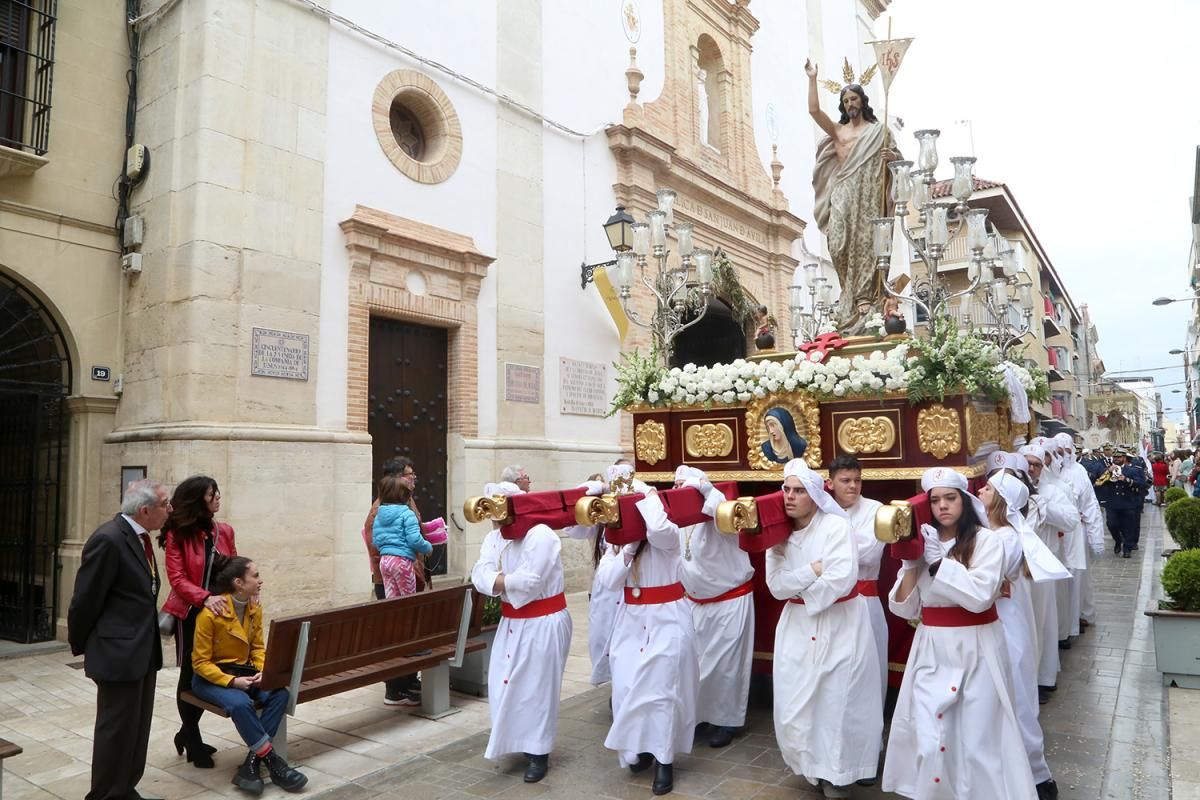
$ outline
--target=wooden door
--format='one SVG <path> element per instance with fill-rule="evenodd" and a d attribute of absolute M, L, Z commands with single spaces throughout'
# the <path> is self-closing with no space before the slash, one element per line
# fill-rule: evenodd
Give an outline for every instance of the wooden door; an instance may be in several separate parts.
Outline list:
<path fill-rule="evenodd" d="M 447 330 L 372 316 L 369 330 L 368 430 L 372 437 L 374 487 L 376 492 L 384 461 L 395 456 L 405 456 L 413 460 L 417 478 L 415 496 L 423 518 L 448 517 L 446 513 L 447 473 Z M 436 575 L 446 572 L 445 545 L 438 545 L 427 562 Z"/>

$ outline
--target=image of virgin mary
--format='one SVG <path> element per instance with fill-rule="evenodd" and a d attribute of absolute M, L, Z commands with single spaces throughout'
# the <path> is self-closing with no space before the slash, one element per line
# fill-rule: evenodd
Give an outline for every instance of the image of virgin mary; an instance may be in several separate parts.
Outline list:
<path fill-rule="evenodd" d="M 797 433 L 794 421 L 790 412 L 783 408 L 776 407 L 767 411 L 764 420 L 768 438 L 761 445 L 762 454 L 773 463 L 786 464 L 790 459 L 803 457 L 807 447 L 807 441 Z"/>

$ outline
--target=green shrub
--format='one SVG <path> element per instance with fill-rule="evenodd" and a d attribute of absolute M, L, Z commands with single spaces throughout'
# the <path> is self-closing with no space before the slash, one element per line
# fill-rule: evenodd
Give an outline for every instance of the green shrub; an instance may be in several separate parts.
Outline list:
<path fill-rule="evenodd" d="M 1177 543 L 1184 549 L 1190 549 L 1200 547 L 1200 498 L 1186 497 L 1169 504 L 1164 513 L 1166 526 Z"/>
<path fill-rule="evenodd" d="M 1170 557 L 1163 569 L 1161 579 L 1164 591 L 1171 600 L 1170 609 L 1181 611 L 1200 611 L 1200 549 L 1192 549 L 1179 551 Z"/>
<path fill-rule="evenodd" d="M 1179 487 L 1172 486 L 1167 489 L 1164 496 L 1164 502 L 1168 505 L 1179 499 L 1186 498 L 1188 495 L 1186 491 Z"/>
<path fill-rule="evenodd" d="M 484 599 L 481 622 L 485 626 L 499 624 L 501 617 L 501 602 L 499 597 L 487 596 Z"/>

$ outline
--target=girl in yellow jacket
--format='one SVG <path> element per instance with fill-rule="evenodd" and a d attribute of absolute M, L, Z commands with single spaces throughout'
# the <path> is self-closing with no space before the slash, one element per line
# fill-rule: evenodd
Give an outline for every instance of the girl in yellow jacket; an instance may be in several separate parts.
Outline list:
<path fill-rule="evenodd" d="M 213 593 L 224 594 L 225 609 L 217 615 L 205 607 L 197 617 L 192 653 L 193 676 L 192 691 L 204 701 L 220 706 L 228 713 L 249 749 L 247 757 L 235 774 L 233 784 L 257 796 L 264 790 L 264 783 L 260 775 L 260 765 L 265 763 L 273 783 L 288 791 L 299 791 L 307 782 L 307 777 L 291 767 L 273 749 L 272 742 L 287 708 L 289 696 L 287 688 L 264 690 L 259 688 L 265 656 L 261 607 L 256 599 L 263 584 L 256 565 L 247 557 L 235 556 L 223 561 L 212 580 Z"/>

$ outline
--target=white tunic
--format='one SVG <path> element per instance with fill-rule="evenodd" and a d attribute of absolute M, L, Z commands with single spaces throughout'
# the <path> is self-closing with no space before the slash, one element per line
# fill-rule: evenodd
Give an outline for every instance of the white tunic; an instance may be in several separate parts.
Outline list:
<path fill-rule="evenodd" d="M 883 724 L 879 688 L 878 656 L 865 597 L 857 596 L 840 604 L 837 600 L 853 591 L 858 575 L 857 548 L 847 520 L 818 510 L 805 529 L 794 532 L 786 542 L 766 552 L 766 580 L 776 599 L 802 598 L 805 604 L 786 602 L 776 629 L 773 666 L 775 730 L 781 753 L 789 768 L 815 785 L 821 778 L 840 786 L 876 776 Z M 810 564 L 822 561 L 822 573 L 818 578 Z"/>
<path fill-rule="evenodd" d="M 715 603 L 690 602 L 699 661 L 699 682 L 696 721 L 727 727 L 739 727 L 744 725 L 753 656 L 754 613 L 753 593 Z M 682 529 L 677 529 L 684 558 L 681 562 L 681 578 L 689 597 L 703 599 L 717 597 L 750 581 L 754 572 L 747 553 L 740 549 L 737 536 L 722 534 L 711 520 Z M 663 515 L 662 521 L 656 520 L 654 524 L 675 528 Z"/>
<path fill-rule="evenodd" d="M 652 604 L 624 604 L 618 609 L 610 647 L 613 701 L 613 721 L 604 746 L 617 752 L 621 766 L 633 764 L 640 753 L 650 753 L 662 764 L 673 763 L 675 755 L 690 753 L 694 736 L 699 669 L 689 600 Z M 658 587 L 680 581 L 680 542 L 677 532 L 647 527 L 647 543 L 619 586 Z M 645 519 L 651 519 L 662 508 L 660 499 L 653 493 L 636 504 Z"/>
<path fill-rule="evenodd" d="M 627 568 L 619 554 L 612 547 L 602 544 L 603 550 L 600 562 L 596 567 L 589 596 L 588 619 L 588 646 L 592 669 L 590 681 L 595 687 L 610 681 L 609 651 L 614 622 L 619 608 L 623 603 L 622 587 Z M 588 541 L 594 548 L 596 535 L 603 537 L 602 526 L 572 526 L 564 532 L 573 539 Z M 607 575 L 612 570 L 617 574 Z"/>
<path fill-rule="evenodd" d="M 1055 686 L 1060 666 L 1058 645 L 1059 629 L 1057 597 L 1058 585 L 1069 581 L 1032 583 L 1031 590 L 1038 648 L 1037 682 L 1039 686 Z M 1037 488 L 1037 494 L 1031 496 L 1027 520 L 1053 554 L 1061 560 L 1060 532 L 1079 525 L 1079 513 L 1069 496 L 1057 485 L 1049 481 L 1042 481 Z"/>
<path fill-rule="evenodd" d="M 878 581 L 881 562 L 885 547 L 884 543 L 875 538 L 875 513 L 882 505 L 879 501 L 861 497 L 852 507 L 845 509 L 850 518 L 850 524 L 856 541 L 858 554 L 858 581 Z M 881 697 L 886 699 L 888 663 L 888 630 L 881 597 L 866 597 L 872 630 L 879 658 Z"/>
<path fill-rule="evenodd" d="M 507 753 L 548 754 L 553 748 L 557 726 L 561 685 L 572 633 L 572 621 L 566 609 L 544 616 L 525 619 L 502 618 L 492 645 L 488 678 L 489 706 L 492 728 L 484 757 L 494 760 Z M 505 575 L 505 588 L 499 598 L 518 609 L 533 601 L 562 594 L 564 587 L 560 537 L 546 525 L 536 525 L 520 540 L 505 540 L 497 529 L 488 534 L 481 546 L 480 557 L 470 573 L 475 587 L 480 593 L 495 597 L 494 585 L 499 572 Z"/>
<path fill-rule="evenodd" d="M 1035 783 L 1040 783 L 1052 777 L 1044 756 L 1044 737 L 1038 721 L 1039 707 L 1037 688 L 1037 673 L 1038 655 L 1031 589 L 1033 583 L 1024 573 L 1020 534 L 1008 525 L 993 531 L 1003 541 L 1005 556 L 1004 573 L 1009 586 L 1008 597 L 998 597 L 996 604 L 1007 642 L 1014 696 L 1014 707 Z"/>
<path fill-rule="evenodd" d="M 1079 621 L 1082 615 L 1082 596 L 1086 591 L 1085 586 L 1089 579 L 1087 572 L 1088 561 L 1086 552 L 1089 547 L 1097 551 L 1104 548 L 1103 520 L 1092 483 L 1085 470 L 1081 465 L 1072 462 L 1061 466 L 1057 476 L 1058 480 L 1069 488 L 1081 518 L 1081 525 L 1073 532 L 1068 532 L 1064 540 L 1063 562 L 1071 571 L 1074 578 L 1067 587 L 1066 582 L 1060 582 L 1067 592 L 1066 604 L 1067 616 L 1065 622 L 1061 617 L 1064 604 L 1060 601 L 1060 638 L 1080 635 Z"/>
<path fill-rule="evenodd" d="M 882 789 L 920 800 L 1034 800 L 1036 791 L 1015 712 L 1006 643 L 1000 621 L 983 625 L 956 627 L 920 625 L 916 630 L 893 717 L 884 764 Z M 980 614 L 994 604 L 1004 573 L 1004 549 L 1001 540 L 985 528 L 978 532 L 969 569 L 950 557 L 942 561 L 935 579 L 923 562 L 906 562 L 888 599 L 892 612 L 904 618 L 917 619 L 923 607 L 958 607 Z M 912 569 L 920 570 L 917 585 L 903 603 L 895 596 L 906 573 Z"/>

